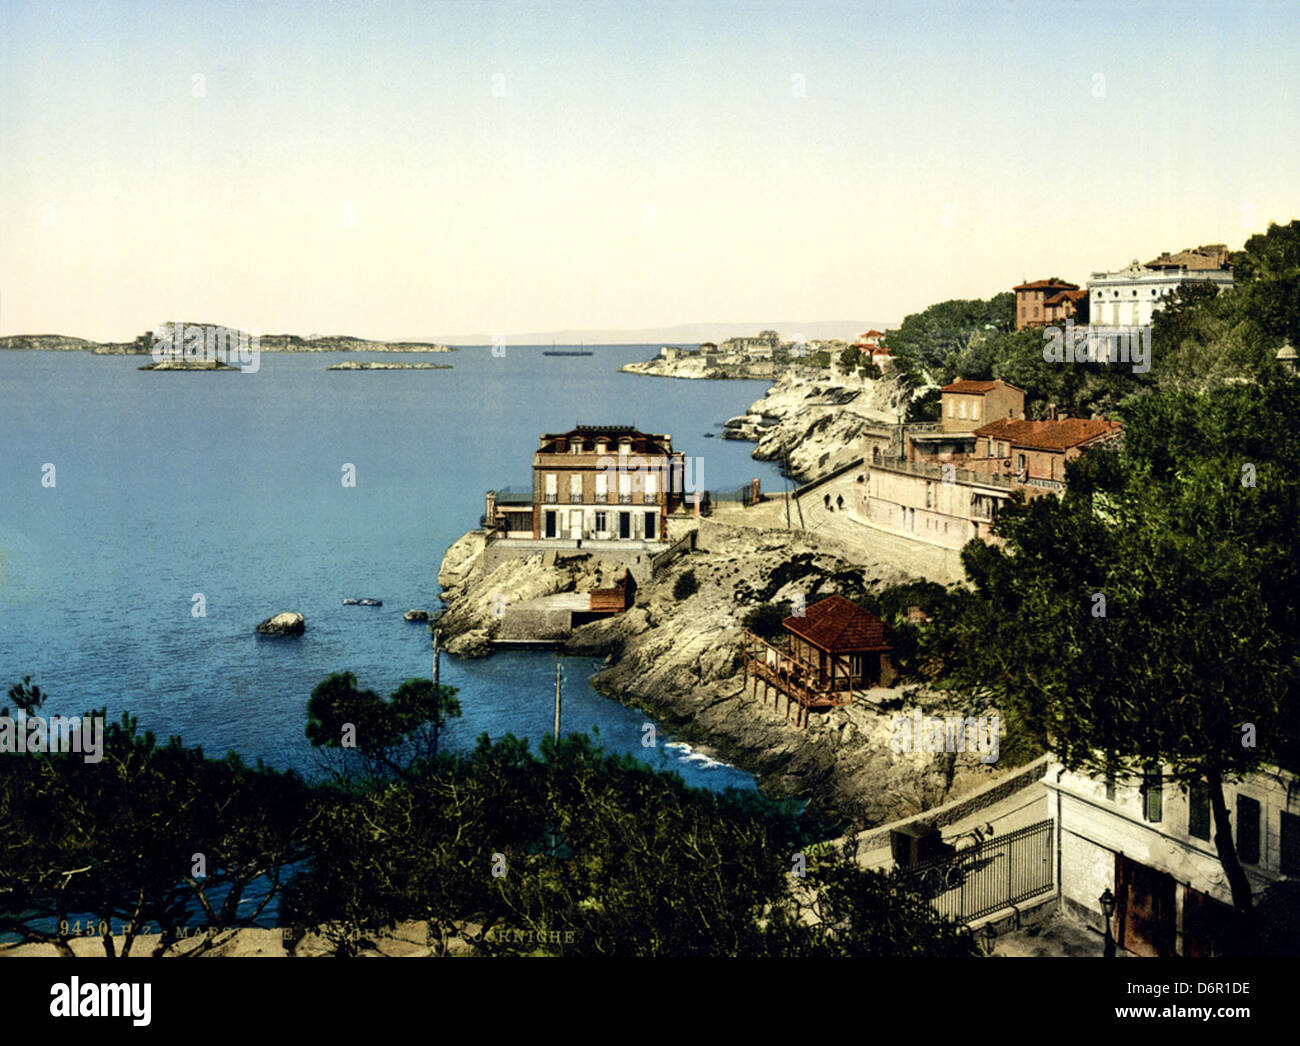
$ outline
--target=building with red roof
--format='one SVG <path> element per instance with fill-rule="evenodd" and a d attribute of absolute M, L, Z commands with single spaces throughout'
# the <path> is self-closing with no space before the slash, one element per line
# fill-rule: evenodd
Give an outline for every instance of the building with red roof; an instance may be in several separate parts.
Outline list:
<path fill-rule="evenodd" d="M 1020 284 L 1013 288 L 1016 295 L 1016 330 L 1030 327 L 1047 325 L 1074 316 L 1078 301 L 1086 296 L 1086 290 L 1073 297 L 1068 296 L 1080 291 L 1079 286 L 1055 277 Z"/>

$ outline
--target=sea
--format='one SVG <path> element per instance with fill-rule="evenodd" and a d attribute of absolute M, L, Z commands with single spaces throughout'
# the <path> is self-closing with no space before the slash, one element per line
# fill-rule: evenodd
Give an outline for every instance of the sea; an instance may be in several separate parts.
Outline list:
<path fill-rule="evenodd" d="M 674 380 L 620 373 L 619 366 L 655 355 L 658 345 L 596 346 L 590 356 L 543 356 L 544 346 L 464 347 L 453 353 L 264 353 L 257 372 L 141 372 L 142 357 L 42 351 L 0 351 L 0 694 L 27 675 L 49 695 L 41 714 L 132 713 L 154 734 L 313 775 L 321 762 L 305 738 L 305 704 L 314 686 L 332 672 L 352 671 L 361 686 L 387 695 L 409 677 L 428 677 L 432 666 L 429 628 L 402 618 L 408 608 L 439 609 L 438 567 L 449 544 L 479 523 L 486 490 L 528 484 L 538 435 L 583 424 L 627 424 L 672 435 L 674 448 L 698 458 L 709 490 L 732 490 L 758 477 L 766 490 L 784 486 L 776 465 L 750 459 L 751 443 L 721 440 L 722 422 L 764 395 L 767 382 Z M 631 754 L 700 788 L 754 790 L 754 776 L 684 742 L 642 713 L 599 695 L 588 685 L 597 663 L 544 650 L 512 650 L 474 661 L 443 656 L 440 681 L 458 688 L 463 715 L 444 730 L 444 746 L 467 751 L 481 734 L 539 739 L 552 730 L 556 662 L 564 677 L 563 732 L 593 732 L 607 752 Z M 351 359 L 451 363 L 452 370 L 328 371 L 329 364 Z M 303 613 L 307 632 L 295 640 L 258 637 L 254 626 L 282 610 Z M 347 597 L 380 599 L 383 607 L 343 606 Z M 643 747 L 646 722 L 656 725 L 654 748 Z"/>

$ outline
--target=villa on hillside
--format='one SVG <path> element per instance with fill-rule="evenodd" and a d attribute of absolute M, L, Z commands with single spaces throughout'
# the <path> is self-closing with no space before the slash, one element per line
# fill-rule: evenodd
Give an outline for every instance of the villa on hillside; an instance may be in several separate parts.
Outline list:
<path fill-rule="evenodd" d="M 493 490 L 486 494 L 483 527 L 495 539 L 562 542 L 579 548 L 583 541 L 663 545 L 668 516 L 684 504 L 685 457 L 673 449 L 670 435 L 647 433 L 627 425 L 579 425 L 565 432 L 543 434 L 533 458 L 531 491 Z"/>
<path fill-rule="evenodd" d="M 1120 436 L 1120 424 L 1102 419 L 1061 418 L 1042 421 L 1024 420 L 1024 391 L 1003 381 L 958 380 L 941 389 L 941 421 L 906 428 L 901 453 L 883 448 L 878 434 L 863 435 L 864 472 L 861 478 L 856 509 L 857 520 L 886 530 L 957 549 L 973 538 L 998 543 L 992 528 L 1004 503 L 1016 489 L 1031 497 L 1064 491 L 1065 464 L 1086 451 Z"/>
<path fill-rule="evenodd" d="M 744 635 L 744 669 L 746 686 L 752 677 L 755 698 L 761 681 L 764 699 L 774 690 L 776 703 L 785 698 L 787 720 L 792 703 L 796 708 L 796 725 L 807 726 L 809 713 L 852 703 L 855 693 L 892 684 L 897 675 L 889 657 L 893 648 L 886 626 L 874 615 L 836 593 L 783 620 L 783 649 L 747 631 Z"/>
<path fill-rule="evenodd" d="M 1101 929 L 1106 920 L 1100 901 L 1107 892 L 1113 905 L 1112 934 L 1119 947 L 1139 956 L 1209 956 L 1226 952 L 1235 922 L 1230 889 L 1212 837 L 1214 828 L 1207 788 L 1202 784 L 1187 788 L 1170 786 L 1156 766 L 1141 780 L 1106 780 L 1068 771 L 1053 761 L 1043 779 L 1057 830 L 1062 906 Z M 1247 775 L 1241 782 L 1223 784 L 1237 853 L 1257 903 L 1267 887 L 1282 879 L 1300 874 L 1300 778 L 1288 771 L 1277 769 Z"/>
<path fill-rule="evenodd" d="M 1074 316 L 1077 303 L 1087 294 L 1075 284 L 1053 277 L 1020 284 L 1013 288 L 1016 296 L 1015 310 L 1016 330 L 1052 324 Z"/>
<path fill-rule="evenodd" d="M 1183 251 L 1175 255 L 1165 254 L 1143 265 L 1135 259 L 1125 268 L 1117 271 L 1093 273 L 1088 283 L 1090 323 L 1116 327 L 1150 325 L 1155 309 L 1184 282 L 1210 282 L 1220 291 L 1233 286 L 1231 254 L 1224 245 L 1216 244 Z"/>

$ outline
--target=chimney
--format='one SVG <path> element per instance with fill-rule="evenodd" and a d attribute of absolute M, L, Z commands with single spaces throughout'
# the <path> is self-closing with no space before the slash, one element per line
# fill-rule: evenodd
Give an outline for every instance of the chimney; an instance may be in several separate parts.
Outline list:
<path fill-rule="evenodd" d="M 489 530 L 493 528 L 496 516 L 496 492 L 490 489 L 485 496 L 485 529 Z"/>

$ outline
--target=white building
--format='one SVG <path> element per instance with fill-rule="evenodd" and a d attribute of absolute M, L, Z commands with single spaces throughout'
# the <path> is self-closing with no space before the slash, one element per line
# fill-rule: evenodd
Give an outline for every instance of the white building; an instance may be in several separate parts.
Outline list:
<path fill-rule="evenodd" d="M 1230 919 L 1231 891 L 1212 839 L 1214 826 L 1205 786 L 1185 788 L 1158 777 L 1111 782 L 1067 771 L 1053 760 L 1044 779 L 1050 812 L 1059 828 L 1057 853 L 1063 906 L 1101 926 L 1100 896 L 1109 889 L 1117 901 L 1112 923 L 1118 946 L 1138 955 L 1209 955 L 1221 952 Z M 1264 889 L 1279 879 L 1300 875 L 1300 779 L 1285 770 L 1255 773 L 1238 783 L 1224 782 L 1224 793 L 1238 855 L 1257 903 Z"/>
<path fill-rule="evenodd" d="M 1232 270 L 1228 268 L 1199 268 L 1182 266 L 1154 267 L 1134 261 L 1124 269 L 1114 272 L 1094 272 L 1087 284 L 1089 304 L 1089 324 L 1112 327 L 1146 326 L 1150 324 L 1155 309 L 1185 281 L 1209 281 L 1221 290 L 1233 286 Z"/>

